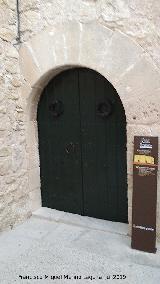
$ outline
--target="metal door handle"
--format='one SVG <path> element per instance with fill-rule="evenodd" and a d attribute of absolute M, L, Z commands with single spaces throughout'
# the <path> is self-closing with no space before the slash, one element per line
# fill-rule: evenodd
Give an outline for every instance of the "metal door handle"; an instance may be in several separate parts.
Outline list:
<path fill-rule="evenodd" d="M 65 150 L 68 155 L 72 150 L 73 152 L 75 147 L 74 143 L 70 142 L 70 143 L 66 145 Z"/>
<path fill-rule="evenodd" d="M 79 143 L 76 142 L 76 143 L 71 142 L 69 143 L 65 146 L 65 151 L 68 155 L 69 154 L 72 152 L 72 153 L 76 153 L 76 149 L 78 152 L 79 147 L 78 149 Z"/>

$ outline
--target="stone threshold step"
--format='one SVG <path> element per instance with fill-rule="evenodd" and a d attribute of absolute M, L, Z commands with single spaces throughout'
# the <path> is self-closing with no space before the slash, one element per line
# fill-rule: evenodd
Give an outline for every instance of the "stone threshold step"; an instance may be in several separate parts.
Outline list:
<path fill-rule="evenodd" d="M 53 221 L 55 222 L 69 224 L 73 225 L 87 228 L 112 233 L 123 235 L 128 235 L 128 224 L 103 220 L 90 217 L 84 216 L 79 215 L 53 209 L 42 207 L 32 213 L 33 217 L 41 219 L 45 219 L 49 221 Z"/>

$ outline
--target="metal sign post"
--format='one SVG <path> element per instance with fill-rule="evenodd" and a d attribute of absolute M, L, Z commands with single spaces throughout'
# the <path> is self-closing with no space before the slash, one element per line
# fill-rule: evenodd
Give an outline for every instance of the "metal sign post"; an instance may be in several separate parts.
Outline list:
<path fill-rule="evenodd" d="M 132 212 L 132 238 L 131 247 L 135 249 L 144 251 L 152 253 L 156 253 L 156 215 L 157 193 L 157 181 L 158 159 L 158 137 L 134 136 L 134 148 L 133 171 L 133 189 Z"/>

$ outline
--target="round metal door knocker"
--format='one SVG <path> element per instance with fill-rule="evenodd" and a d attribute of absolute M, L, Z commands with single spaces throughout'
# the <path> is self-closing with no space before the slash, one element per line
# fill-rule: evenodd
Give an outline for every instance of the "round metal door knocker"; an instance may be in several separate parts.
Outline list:
<path fill-rule="evenodd" d="M 64 113 L 64 107 L 63 102 L 59 100 L 56 100 L 54 101 L 50 104 L 49 109 L 52 113 L 52 114 L 54 117 L 58 117 Z"/>
<path fill-rule="evenodd" d="M 104 118 L 109 116 L 112 112 L 112 106 L 111 102 L 107 101 L 109 102 L 102 102 L 97 105 L 97 107 L 96 111 L 97 115 Z"/>

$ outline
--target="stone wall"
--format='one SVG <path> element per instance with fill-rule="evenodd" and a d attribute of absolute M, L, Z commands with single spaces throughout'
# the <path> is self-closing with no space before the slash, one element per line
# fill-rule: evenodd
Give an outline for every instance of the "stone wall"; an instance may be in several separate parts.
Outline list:
<path fill-rule="evenodd" d="M 23 220 L 30 215 L 28 192 L 28 177 L 27 170 L 26 149 L 23 105 L 19 95 L 20 86 L 23 78 L 20 73 L 19 62 L 19 56 L 18 52 L 19 46 L 17 43 L 17 24 L 16 1 L 6 0 L 0 2 L 0 229 L 11 227 L 17 222 Z"/>
<path fill-rule="evenodd" d="M 20 25 L 21 45 L 17 38 L 17 12 L 15 0 L 0 0 L 0 7 L 0 57 L 1 61 L 0 74 L 0 184 L 0 229 L 8 228 L 30 216 L 32 211 L 38 208 L 41 204 L 40 197 L 39 170 L 38 147 L 36 120 L 36 104 L 44 86 L 51 77 L 58 72 L 61 65 L 65 68 L 73 63 L 78 64 L 77 59 L 79 55 L 75 49 L 76 45 L 71 38 L 73 37 L 82 42 L 82 51 L 87 50 L 89 55 L 84 54 L 84 61 L 79 62 L 98 71 L 111 81 L 120 95 L 126 109 L 128 126 L 127 130 L 128 136 L 128 173 L 129 195 L 129 218 L 131 222 L 132 170 L 133 135 L 160 135 L 160 116 L 159 109 L 160 103 L 159 92 L 160 88 L 159 79 L 160 57 L 159 49 L 160 45 L 160 6 L 158 0 L 59 0 L 19 0 L 20 6 Z M 158 182 L 158 234 L 160 238 L 160 191 Z M 52 46 L 55 46 L 55 54 L 60 62 L 54 64 Z M 105 53 L 107 54 L 104 66 L 99 66 Z M 152 105 L 147 104 L 150 96 Z M 79 32 L 83 27 L 85 32 Z M 30 114 L 34 118 L 29 118 Z"/>
<path fill-rule="evenodd" d="M 160 68 L 160 54 L 159 50 L 160 42 L 160 7 L 159 0 L 75 0 L 26 0 L 20 0 L 21 18 L 21 28 L 23 40 L 27 41 L 31 37 L 39 32 L 46 27 L 54 25 L 56 23 L 68 20 L 77 20 L 82 23 L 88 23 L 92 21 L 96 21 L 113 30 L 117 29 L 128 35 L 143 47 L 153 59 L 156 65 Z"/>

